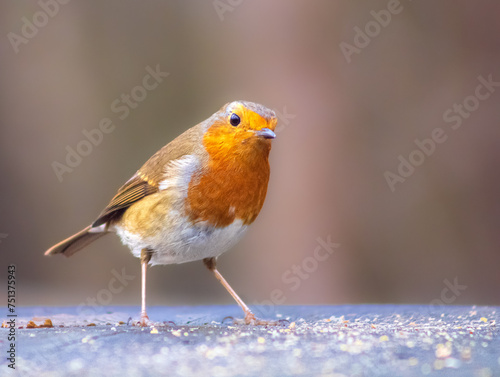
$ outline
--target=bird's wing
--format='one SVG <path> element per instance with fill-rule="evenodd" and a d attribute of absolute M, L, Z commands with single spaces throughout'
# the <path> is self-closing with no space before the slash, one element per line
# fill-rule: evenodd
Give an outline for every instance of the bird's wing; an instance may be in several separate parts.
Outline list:
<path fill-rule="evenodd" d="M 152 185 L 140 177 L 138 172 L 120 188 L 117 193 L 92 225 L 92 227 L 96 227 L 114 220 L 116 220 L 121 217 L 122 213 L 132 204 L 148 195 L 158 192 L 158 186 Z"/>
<path fill-rule="evenodd" d="M 199 154 L 202 147 L 202 130 L 201 124 L 188 130 L 158 151 L 119 189 L 117 193 L 91 226 L 95 227 L 118 220 L 126 209 L 139 200 L 160 190 L 160 184 L 168 173 L 168 167 L 172 165 L 171 162 L 179 159 L 186 155 Z"/>

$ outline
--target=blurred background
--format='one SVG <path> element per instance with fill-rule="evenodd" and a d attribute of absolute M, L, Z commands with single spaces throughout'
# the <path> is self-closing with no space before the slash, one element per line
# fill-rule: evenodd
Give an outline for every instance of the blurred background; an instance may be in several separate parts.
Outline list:
<path fill-rule="evenodd" d="M 235 248 L 218 259 L 220 271 L 249 305 L 274 301 L 285 304 L 408 303 L 500 305 L 500 231 L 499 176 L 500 66 L 500 3 L 492 1 L 312 1 L 154 1 L 60 2 L 44 0 L 4 2 L 0 5 L 0 172 L 0 226 L 1 276 L 6 276 L 8 264 L 17 264 L 17 305 L 78 305 L 97 298 L 97 304 L 140 305 L 140 262 L 111 234 L 70 258 L 42 256 L 46 249 L 92 222 L 119 188 L 157 150 L 185 130 L 210 116 L 225 103 L 240 98 L 261 103 L 278 111 L 280 124 L 271 155 L 272 176 L 264 209 L 243 240 Z M 148 305 L 234 304 L 232 299 L 200 262 L 150 268 L 148 276 Z M 93 145 L 84 140 L 106 117 L 112 121 L 113 129 Z M 144 90 L 147 67 L 162 72 L 154 89 Z M 437 141 L 424 143 L 425 156 L 416 143 L 440 134 Z M 330 254 L 322 245 L 326 240 L 338 244 Z M 109 283 L 124 272 L 128 276 L 120 283 Z M 0 289 L 1 303 L 6 303 L 6 289 Z M 81 155 L 67 160 L 70 149 Z"/>

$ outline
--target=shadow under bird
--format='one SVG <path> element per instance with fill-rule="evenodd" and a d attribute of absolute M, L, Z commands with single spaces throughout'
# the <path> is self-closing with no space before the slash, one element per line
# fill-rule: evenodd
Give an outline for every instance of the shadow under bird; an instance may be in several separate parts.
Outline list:
<path fill-rule="evenodd" d="M 146 311 L 146 265 L 171 264 L 201 260 L 228 291 L 245 312 L 244 323 L 249 324 L 266 324 L 270 322 L 258 320 L 227 282 L 216 268 L 217 257 L 234 246 L 257 217 L 264 203 L 270 174 L 269 155 L 277 121 L 274 111 L 253 102 L 235 101 L 225 105 L 208 119 L 189 129 L 155 153 L 121 188 L 94 222 L 79 232 L 48 249 L 44 255 L 60 254 L 70 256 L 104 235 L 113 232 L 117 234 L 121 240 L 141 262 L 142 307 L 140 324 L 145 327 L 149 321 Z"/>

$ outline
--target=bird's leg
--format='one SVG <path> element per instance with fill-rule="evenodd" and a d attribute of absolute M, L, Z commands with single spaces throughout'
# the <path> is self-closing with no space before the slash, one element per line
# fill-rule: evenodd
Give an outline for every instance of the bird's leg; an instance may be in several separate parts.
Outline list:
<path fill-rule="evenodd" d="M 141 304 L 141 317 L 139 322 L 140 326 L 145 327 L 149 325 L 149 319 L 147 315 L 146 308 L 146 277 L 147 265 L 151 259 L 152 253 L 149 249 L 143 249 L 141 252 L 141 299 L 142 297 Z"/>
<path fill-rule="evenodd" d="M 204 264 L 209 270 L 213 272 L 218 281 L 222 284 L 240 306 L 244 312 L 245 316 L 244 323 L 248 325 L 274 325 L 277 323 L 270 321 L 257 320 L 255 316 L 250 309 L 237 294 L 216 268 L 216 259 L 212 257 L 203 259 Z"/>

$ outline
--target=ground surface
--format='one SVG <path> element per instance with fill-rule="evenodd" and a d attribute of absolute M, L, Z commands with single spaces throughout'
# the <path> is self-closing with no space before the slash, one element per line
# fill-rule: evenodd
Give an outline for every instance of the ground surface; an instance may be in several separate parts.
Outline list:
<path fill-rule="evenodd" d="M 242 317 L 242 313 L 237 306 L 175 307 L 151 307 L 148 314 L 154 323 L 153 327 L 143 328 L 131 325 L 138 317 L 138 307 L 78 308 L 16 308 L 16 371 L 8 367 L 9 328 L 0 328 L 0 342 L 2 350 L 0 376 L 141 376 L 156 375 L 179 376 L 285 376 L 292 375 L 323 376 L 464 376 L 481 377 L 500 376 L 500 336 L 498 328 L 500 307 L 452 307 L 364 305 L 359 306 L 289 306 L 272 308 L 258 307 L 254 311 L 262 317 L 282 320 L 280 325 L 268 327 L 236 326 L 226 316 Z M 48 318 L 52 321 L 54 328 L 26 328 L 30 319 L 37 325 L 43 325 Z"/>

